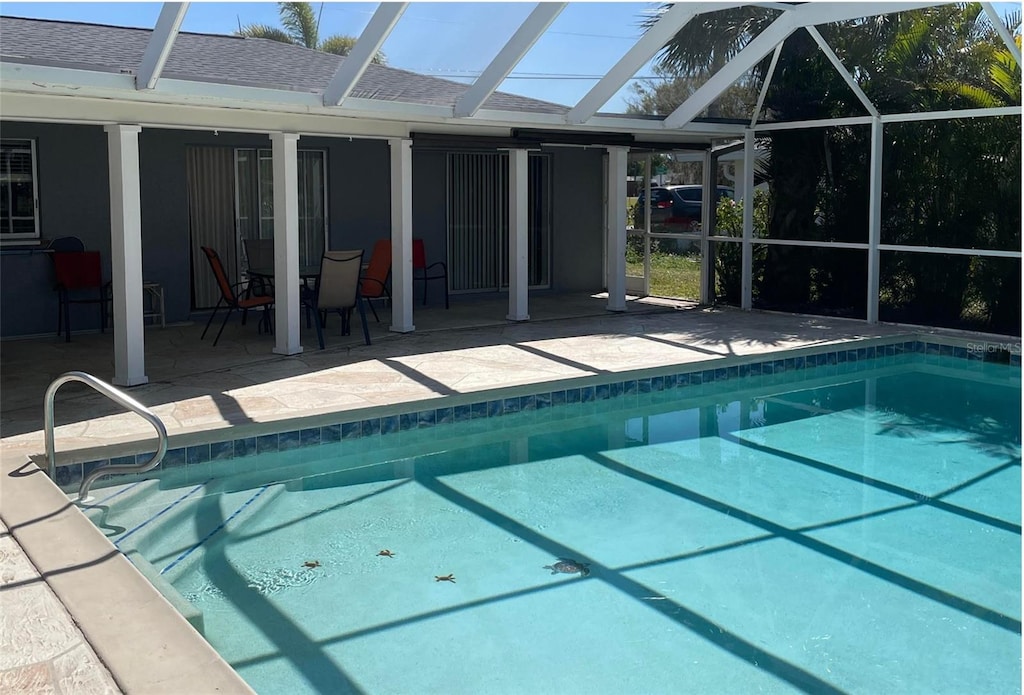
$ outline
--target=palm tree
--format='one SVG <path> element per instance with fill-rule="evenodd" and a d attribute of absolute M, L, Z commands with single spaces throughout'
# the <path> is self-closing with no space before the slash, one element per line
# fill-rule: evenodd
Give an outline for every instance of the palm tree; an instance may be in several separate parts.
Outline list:
<path fill-rule="evenodd" d="M 305 2 L 278 2 L 281 27 L 262 24 L 252 24 L 240 27 L 236 35 L 270 40 L 297 45 L 327 53 L 343 56 L 348 56 L 357 41 L 356 37 L 341 35 L 332 35 L 321 41 L 319 35 L 319 18 L 313 10 L 311 3 Z M 371 62 L 378 64 L 386 64 L 386 57 L 379 50 Z"/>

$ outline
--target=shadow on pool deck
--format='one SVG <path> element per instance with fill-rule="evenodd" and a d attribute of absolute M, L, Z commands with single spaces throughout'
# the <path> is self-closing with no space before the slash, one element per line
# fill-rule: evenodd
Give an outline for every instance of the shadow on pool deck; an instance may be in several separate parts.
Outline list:
<path fill-rule="evenodd" d="M 315 349 L 315 332 L 303 328 L 304 353 L 288 357 L 271 353 L 274 337 L 257 333 L 255 326 L 231 322 L 216 348 L 209 339 L 201 340 L 202 322 L 145 331 L 147 384 L 129 389 L 130 395 L 151 409 L 164 421 L 171 435 L 261 423 L 584 376 L 592 376 L 904 332 L 900 329 L 848 320 L 699 308 L 692 304 L 655 299 L 631 299 L 626 313 L 607 312 L 602 295 L 549 295 L 531 300 L 531 321 L 515 323 L 504 320 L 505 301 L 453 301 L 451 310 L 417 307 L 415 333 L 389 333 L 386 316 L 372 326 L 372 345 L 365 346 L 358 336 L 338 336 L 336 324 L 328 327 L 328 350 Z M 22 457 L 43 452 L 42 405 L 46 386 L 63 371 L 81 370 L 108 381 L 112 376 L 112 334 L 78 334 L 70 344 L 54 337 L 4 342 L 1 378 L 2 455 Z M 62 387 L 56 398 L 57 450 L 80 450 L 153 437 L 149 424 L 84 386 L 72 383 Z"/>

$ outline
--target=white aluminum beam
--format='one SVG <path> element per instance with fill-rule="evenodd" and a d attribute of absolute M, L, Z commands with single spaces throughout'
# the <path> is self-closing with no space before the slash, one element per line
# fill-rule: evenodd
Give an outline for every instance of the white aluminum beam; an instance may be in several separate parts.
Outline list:
<path fill-rule="evenodd" d="M 880 112 L 870 100 L 817 29 L 813 26 L 806 26 L 806 30 L 811 36 L 839 74 L 861 102 L 870 115 L 876 118 L 880 116 Z"/>
<path fill-rule="evenodd" d="M 506 78 L 562 11 L 568 3 L 558 3 L 540 2 L 533 10 L 481 74 L 455 104 L 454 113 L 456 117 L 468 117 L 474 115 L 482 105 Z"/>
<path fill-rule="evenodd" d="M 800 129 L 828 127 L 858 125 L 867 125 L 874 121 L 874 117 L 865 115 L 850 117 L 817 119 L 802 121 L 783 122 L 758 124 L 753 129 L 758 132 L 765 132 Z"/>
<path fill-rule="evenodd" d="M 142 128 L 137 125 L 105 125 L 107 136 L 111 223 L 111 255 L 113 306 L 114 360 L 114 384 L 120 386 L 134 386 L 148 383 L 145 367 L 143 299 L 140 170 L 138 136 Z"/>
<path fill-rule="evenodd" d="M 283 355 L 293 355 L 302 353 L 303 349 L 300 342 L 300 288 L 298 229 L 298 177 L 297 148 L 298 134 L 278 132 L 270 135 L 272 146 L 274 228 L 275 346 L 271 352 Z"/>
<path fill-rule="evenodd" d="M 391 219 L 392 281 L 391 323 L 388 329 L 393 332 L 406 333 L 414 331 L 413 314 L 412 222 L 412 161 L 411 140 L 407 138 L 389 139 Z"/>
<path fill-rule="evenodd" d="M 880 254 L 879 250 L 881 227 L 882 183 L 883 134 L 883 122 L 877 117 L 871 124 L 869 191 L 868 257 L 867 272 L 867 301 L 866 320 L 872 324 L 878 323 L 880 272 Z"/>
<path fill-rule="evenodd" d="M 814 25 L 832 23 L 938 6 L 950 4 L 949 1 L 908 2 L 810 2 L 798 5 L 789 13 L 793 16 L 796 28 Z"/>
<path fill-rule="evenodd" d="M 750 129 L 756 126 L 758 118 L 761 112 L 767 93 L 775 72 L 785 42 L 783 39 L 776 47 L 766 75 L 763 82 L 750 123 Z"/>
<path fill-rule="evenodd" d="M 851 242 L 827 242 L 769 238 L 761 237 L 752 239 L 753 244 L 804 247 L 847 249 L 866 250 L 870 247 L 867 243 Z M 717 241 L 736 242 L 735 237 L 712 237 L 711 241 Z"/>
<path fill-rule="evenodd" d="M 790 12 L 782 15 L 752 40 L 724 66 L 699 88 L 663 121 L 663 127 L 673 129 L 685 127 L 702 111 L 739 78 L 754 66 L 795 30 L 794 19 L 795 12 Z"/>
<path fill-rule="evenodd" d="M 408 6 L 407 2 L 395 3 L 382 1 L 347 56 L 343 60 L 324 91 L 323 102 L 325 106 L 338 106 L 352 91 Z"/>
<path fill-rule="evenodd" d="M 878 248 L 883 251 L 889 251 L 919 253 L 926 253 L 988 257 L 1011 258 L 1021 259 L 1022 255 L 1021 251 L 1012 251 L 988 249 L 939 247 L 890 244 L 879 244 Z"/>
<path fill-rule="evenodd" d="M 755 193 L 754 186 L 755 151 L 755 135 L 753 130 L 749 129 L 744 133 L 743 188 L 743 206 L 741 264 L 741 310 L 752 310 L 752 256 L 753 220 Z"/>
<path fill-rule="evenodd" d="M 697 3 L 678 3 L 665 12 L 585 96 L 580 99 L 567 115 L 566 119 L 569 124 L 582 124 L 597 112 L 625 84 L 674 37 L 676 33 L 703 9 L 704 5 Z"/>
<path fill-rule="evenodd" d="M 818 24 L 836 22 L 946 4 L 942 2 L 869 2 L 847 3 L 815 3 L 811 2 L 797 6 L 782 15 L 751 41 L 724 66 L 662 122 L 665 128 L 676 129 L 686 126 L 729 87 L 797 29 Z"/>
<path fill-rule="evenodd" d="M 993 117 L 1021 115 L 1023 109 L 1019 106 L 1007 106 L 1005 107 L 996 107 L 972 109 L 951 110 L 935 112 L 883 115 L 881 118 L 883 123 L 896 122 L 905 122 L 929 120 L 945 120 L 962 118 Z"/>
<path fill-rule="evenodd" d="M 154 88 L 170 53 L 175 39 L 190 3 L 186 2 L 165 2 L 163 6 L 136 74 L 136 89 L 150 89 Z"/>
<path fill-rule="evenodd" d="M 1021 49 L 1017 45 L 1012 35 L 990 2 L 982 2 L 981 5 L 993 25 L 1017 64 L 1021 66 Z"/>
<path fill-rule="evenodd" d="M 714 235 L 715 215 L 715 207 L 717 200 L 718 161 L 716 155 L 710 151 L 705 151 L 702 169 L 702 195 L 701 208 L 702 218 L 699 244 L 701 256 L 699 298 L 700 304 L 709 305 L 713 303 L 714 295 L 713 288 L 714 268 L 710 254 L 711 248 L 709 237 Z"/>

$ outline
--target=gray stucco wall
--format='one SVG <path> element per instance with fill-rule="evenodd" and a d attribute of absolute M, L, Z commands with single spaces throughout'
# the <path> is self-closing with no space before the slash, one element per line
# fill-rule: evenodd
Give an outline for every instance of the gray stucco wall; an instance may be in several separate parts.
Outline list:
<path fill-rule="evenodd" d="M 552 290 L 558 292 L 599 291 L 604 288 L 603 187 L 602 159 L 604 155 L 604 149 L 563 148 L 549 148 L 553 155 L 552 169 L 553 181 Z"/>
<path fill-rule="evenodd" d="M 206 268 L 191 269 L 185 156 L 187 146 L 271 147 L 267 135 L 144 129 L 140 136 L 140 156 L 144 279 L 160 283 L 164 287 L 168 323 L 189 320 L 191 312 L 191 272 L 207 272 Z M 45 239 L 72 234 L 81 238 L 88 249 L 101 251 L 107 280 L 110 276 L 110 217 L 106 135 L 102 127 L 3 122 L 4 138 L 32 138 L 37 144 L 41 234 Z M 601 211 L 602 190 L 601 150 L 553 148 L 553 182 L 552 289 L 556 291 L 598 291 L 603 285 Z M 329 244 L 331 248 L 364 248 L 368 256 L 375 240 L 390 236 L 390 175 L 389 146 L 385 140 L 301 138 L 299 148 L 327 149 Z M 0 253 L 0 337 L 56 333 L 57 302 L 48 255 L 3 249 Z M 447 261 L 446 154 L 440 151 L 413 150 L 413 236 L 424 240 L 428 262 Z M 75 330 L 99 328 L 99 317 L 95 307 L 76 307 L 71 321 Z M 431 303 L 438 300 L 439 284 L 431 283 Z"/>
<path fill-rule="evenodd" d="M 101 126 L 78 126 L 3 122 L 2 138 L 36 139 L 40 233 L 46 239 L 64 236 L 78 236 L 88 249 L 101 251 L 105 277 L 110 278 L 110 252 L 109 237 L 110 217 L 106 142 L 106 135 Z M 0 336 L 56 333 L 58 301 L 53 288 L 52 263 L 48 254 L 6 249 L 0 252 Z M 96 305 L 72 307 L 72 329 L 98 329 L 101 322 Z"/>

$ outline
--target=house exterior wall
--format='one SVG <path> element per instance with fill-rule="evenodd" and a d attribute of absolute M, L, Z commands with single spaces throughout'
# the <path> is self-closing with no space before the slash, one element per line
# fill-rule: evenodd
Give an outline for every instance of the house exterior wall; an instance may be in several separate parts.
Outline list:
<path fill-rule="evenodd" d="M 602 164 L 604 153 L 603 148 L 551 148 L 554 158 L 552 165 L 553 176 L 552 291 L 563 292 L 600 291 L 604 286 L 603 175 Z"/>
<path fill-rule="evenodd" d="M 185 155 L 188 146 L 270 148 L 268 135 L 145 128 L 140 135 L 140 157 L 144 280 L 163 285 L 168 323 L 189 320 L 191 311 L 191 272 L 207 272 L 207 268 L 191 268 Z M 81 238 L 87 249 L 101 251 L 106 279 L 110 277 L 110 217 L 106 135 L 101 126 L 3 122 L 2 137 L 36 140 L 40 229 L 43 240 L 72 234 Z M 559 291 L 597 291 L 603 286 L 601 150 L 553 148 L 552 290 Z M 328 243 L 331 248 L 363 248 L 368 256 L 376 239 L 390 237 L 390 178 L 387 140 L 310 137 L 300 139 L 299 148 L 327 150 Z M 0 338 L 56 333 L 57 300 L 49 255 L 36 250 L 4 249 L 0 251 Z M 413 150 L 413 236 L 424 240 L 428 263 L 447 260 L 447 160 L 444 151 Z M 77 330 L 99 328 L 99 313 L 92 306 L 73 307 L 72 326 Z M 429 291 L 441 292 L 435 282 Z"/>
<path fill-rule="evenodd" d="M 110 277 L 110 211 L 106 135 L 101 126 L 83 126 L 3 122 L 0 133 L 4 139 L 35 139 L 36 145 L 40 235 L 47 239 L 65 236 L 80 237 L 88 250 L 100 250 L 106 279 Z M 50 255 L 14 246 L 0 250 L 0 336 L 56 333 L 58 304 Z M 72 307 L 72 326 L 76 329 L 98 329 L 100 325 L 99 311 L 95 305 Z"/>

